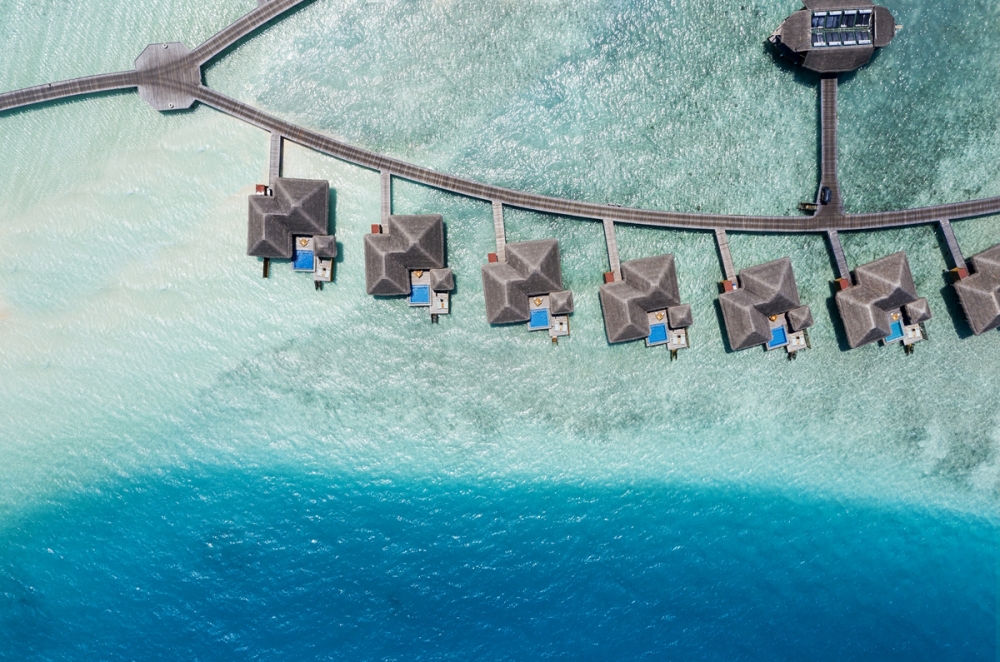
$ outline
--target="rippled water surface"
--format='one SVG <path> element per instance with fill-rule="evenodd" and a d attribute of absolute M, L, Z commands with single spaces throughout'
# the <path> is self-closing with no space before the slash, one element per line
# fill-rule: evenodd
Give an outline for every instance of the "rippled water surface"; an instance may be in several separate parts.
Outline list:
<path fill-rule="evenodd" d="M 520 326 L 493 329 L 486 323 L 478 270 L 493 242 L 490 207 L 401 182 L 394 187 L 397 213 L 443 213 L 457 286 L 451 315 L 435 326 L 400 302 L 364 296 L 362 236 L 379 216 L 378 176 L 291 145 L 285 156 L 285 175 L 328 179 L 335 193 L 332 226 L 342 247 L 336 282 L 319 293 L 282 263 L 263 281 L 259 262 L 245 256 L 246 195 L 266 176 L 268 136 L 207 108 L 161 116 L 132 93 L 117 93 L 0 114 L 0 659 L 610 659 L 996 659 L 997 508 L 1000 485 L 1000 334 L 971 337 L 946 286 L 944 256 L 932 227 L 843 236 L 852 266 L 905 249 L 919 290 L 932 305 L 931 338 L 912 355 L 876 346 L 843 352 L 830 306 L 831 262 L 820 238 L 730 235 L 738 267 L 790 255 L 803 299 L 814 312 L 813 349 L 794 363 L 759 351 L 726 353 L 715 305 L 720 269 L 711 235 L 620 227 L 622 259 L 675 253 L 683 298 L 694 308 L 693 347 L 672 364 L 665 352 L 606 344 L 597 293 L 607 262 L 600 224 L 515 211 L 507 214 L 508 240 L 557 237 L 561 244 L 564 281 L 577 295 L 572 337 L 555 346 Z M 207 84 L 282 117 L 408 161 L 492 183 L 578 199 L 687 211 L 789 215 L 816 187 L 818 96 L 815 82 L 774 60 L 762 41 L 797 4 L 695 0 L 668 2 L 314 1 L 249 39 L 204 70 Z M 841 82 L 841 178 L 850 211 L 898 208 L 1000 195 L 1000 130 L 997 125 L 1000 10 L 992 3 L 914 1 L 893 9 L 904 30 L 868 67 Z M 252 2 L 0 0 L 0 90 L 129 67 L 148 42 L 180 40 L 192 47 L 251 8 Z M 968 255 L 1000 242 L 1000 217 L 956 222 L 956 235 Z"/>

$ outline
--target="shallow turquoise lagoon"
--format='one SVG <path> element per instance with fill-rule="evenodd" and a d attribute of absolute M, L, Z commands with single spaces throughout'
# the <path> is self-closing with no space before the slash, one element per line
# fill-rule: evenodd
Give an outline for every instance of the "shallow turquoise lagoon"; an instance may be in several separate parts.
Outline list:
<path fill-rule="evenodd" d="M 333 227 L 342 246 L 335 282 L 321 291 L 280 263 L 266 282 L 245 251 L 246 197 L 267 172 L 268 136 L 206 108 L 162 116 L 129 93 L 98 96 L 0 115 L 0 659 L 526 659 L 996 659 L 997 538 L 1000 479 L 1000 335 L 970 336 L 946 284 L 944 255 L 932 227 L 842 236 L 851 265 L 906 249 L 918 289 L 932 303 L 931 340 L 906 357 L 898 347 L 842 351 L 830 302 L 833 269 L 821 238 L 730 235 L 738 267 L 790 255 L 803 299 L 814 308 L 813 350 L 791 363 L 779 352 L 726 353 L 715 306 L 720 269 L 711 235 L 619 227 L 622 259 L 675 253 L 683 299 L 694 306 L 693 347 L 672 364 L 666 351 L 606 344 L 597 294 L 607 264 L 600 224 L 513 211 L 506 216 L 509 240 L 559 238 L 566 284 L 576 295 L 572 337 L 553 347 L 542 334 L 487 325 L 478 271 L 493 243 L 490 206 L 403 183 L 394 188 L 397 213 L 443 213 L 457 286 L 451 314 L 435 326 L 401 300 L 377 301 L 364 295 L 362 237 L 379 214 L 378 176 L 293 146 L 285 154 L 285 175 L 328 179 L 335 194 Z M 587 200 L 687 211 L 789 215 L 817 186 L 818 93 L 813 81 L 774 61 L 762 41 L 796 3 L 517 1 L 338 2 L 317 0 L 251 38 L 205 71 L 207 84 L 277 115 L 412 162 L 506 186 Z M 1000 195 L 999 10 L 995 4 L 916 1 L 892 8 L 905 30 L 872 63 L 841 83 L 841 178 L 849 211 L 898 208 Z M 191 47 L 250 9 L 253 2 L 0 0 L 0 90 L 124 68 L 151 42 L 181 40 Z M 956 234 L 967 255 L 1000 242 L 1000 217 L 956 222 Z"/>

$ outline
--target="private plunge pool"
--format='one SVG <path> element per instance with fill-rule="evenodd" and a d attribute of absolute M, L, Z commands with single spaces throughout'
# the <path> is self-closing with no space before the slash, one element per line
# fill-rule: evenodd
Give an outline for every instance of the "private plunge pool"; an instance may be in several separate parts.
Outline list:
<path fill-rule="evenodd" d="M 664 324 L 654 324 L 650 326 L 650 333 L 647 339 L 648 346 L 657 345 L 666 343 L 668 339 L 666 325 Z"/>
<path fill-rule="evenodd" d="M 548 309 L 543 308 L 530 311 L 529 330 L 540 330 L 550 328 L 549 315 Z"/>
<path fill-rule="evenodd" d="M 779 327 L 775 327 L 771 329 L 772 333 L 772 339 L 767 343 L 768 349 L 774 349 L 788 345 L 788 341 L 786 329 L 782 326 Z"/>
<path fill-rule="evenodd" d="M 411 288 L 411 293 L 409 299 L 410 305 L 419 306 L 430 305 L 430 291 L 428 285 L 413 285 Z"/>
<path fill-rule="evenodd" d="M 889 343 L 897 341 L 903 338 L 904 334 L 902 320 L 892 322 L 890 328 L 890 334 L 884 340 L 885 343 Z"/>

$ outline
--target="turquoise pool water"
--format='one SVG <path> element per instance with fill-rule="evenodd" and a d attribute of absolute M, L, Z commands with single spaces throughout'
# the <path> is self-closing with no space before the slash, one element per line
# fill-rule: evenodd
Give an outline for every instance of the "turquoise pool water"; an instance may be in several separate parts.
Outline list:
<path fill-rule="evenodd" d="M 667 340 L 667 335 L 666 326 L 663 324 L 654 324 L 650 326 L 650 333 L 646 341 L 650 344 L 654 344 L 665 343 Z"/>
<path fill-rule="evenodd" d="M 314 255 L 313 251 L 296 250 L 292 263 L 293 269 L 299 271 L 312 271 L 314 267 Z"/>
<path fill-rule="evenodd" d="M 903 329 L 903 325 L 901 321 L 891 322 L 891 330 L 889 336 L 885 337 L 885 342 L 888 343 L 893 342 L 902 338 L 904 334 Z"/>
<path fill-rule="evenodd" d="M 787 332 L 784 327 L 771 328 L 772 336 L 768 343 L 768 347 L 773 348 L 781 347 L 788 344 Z"/>
<path fill-rule="evenodd" d="M 416 285 L 411 287 L 411 293 L 409 299 L 411 304 L 430 304 L 430 291 L 429 286 L 423 285 Z"/>
<path fill-rule="evenodd" d="M 727 354 L 716 307 L 720 269 L 711 234 L 618 228 L 622 260 L 673 252 L 683 301 L 693 305 L 692 346 L 675 361 L 638 343 L 607 345 L 597 293 L 608 266 L 601 224 L 508 212 L 508 240 L 560 239 L 564 285 L 576 295 L 571 336 L 554 345 L 517 326 L 487 325 L 479 269 L 494 246 L 490 206 L 400 182 L 394 187 L 395 212 L 444 214 L 449 265 L 457 274 L 451 314 L 437 323 L 365 294 L 362 237 L 380 216 L 378 176 L 292 146 L 285 155 L 285 174 L 328 179 L 335 194 L 332 227 L 341 245 L 334 282 L 321 291 L 287 267 L 262 280 L 259 261 L 246 257 L 246 198 L 267 175 L 268 137 L 206 108 L 161 116 L 132 94 L 111 94 L 0 115 L 0 659 L 529 659 L 543 656 L 600 659 L 996 659 L 997 503 L 1000 486 L 1000 333 L 971 337 L 947 287 L 945 259 L 932 227 L 842 236 L 852 266 L 905 249 L 919 291 L 931 304 L 930 337 L 912 355 L 875 345 L 845 352 L 831 302 L 832 266 L 821 237 L 730 235 L 738 268 L 791 256 L 802 301 L 813 308 L 812 349 L 794 362 L 760 349 Z M 728 213 L 789 213 L 816 194 L 818 97 L 815 82 L 773 61 L 762 41 L 797 4 L 695 0 L 648 2 L 316 1 L 247 41 L 204 72 L 207 84 L 278 115 L 412 162 L 506 186 L 600 202 Z M 996 4 L 914 0 L 894 9 L 905 28 L 889 48 L 841 83 L 841 184 L 849 211 L 898 208 L 999 195 L 1000 9 Z M 0 90 L 128 67 L 149 42 L 181 40 L 191 47 L 253 7 L 253 2 L 0 1 Z M 956 222 L 956 236 L 968 255 L 1000 242 L 1000 218 Z"/>
<path fill-rule="evenodd" d="M 550 327 L 549 313 L 548 309 L 538 309 L 530 311 L 529 328 L 533 330 L 536 329 L 546 329 Z"/>

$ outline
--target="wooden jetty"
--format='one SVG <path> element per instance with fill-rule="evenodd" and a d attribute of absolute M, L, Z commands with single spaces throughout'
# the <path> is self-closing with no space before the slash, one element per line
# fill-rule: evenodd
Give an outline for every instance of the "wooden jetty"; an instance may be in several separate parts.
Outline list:
<path fill-rule="evenodd" d="M 609 261 L 610 270 L 614 275 L 615 279 L 618 281 L 622 280 L 621 266 L 614 223 L 613 219 L 605 218 L 603 222 L 605 236 Z"/>
<path fill-rule="evenodd" d="M 387 223 L 389 218 L 392 214 L 392 174 L 386 170 L 380 170 L 380 188 L 381 210 L 381 221 L 383 224 Z"/>
<path fill-rule="evenodd" d="M 845 280 L 850 284 L 850 271 L 838 232 L 835 230 L 831 230 L 826 233 L 827 240 L 837 266 L 837 274 L 839 279 Z"/>
<path fill-rule="evenodd" d="M 442 190 L 487 202 L 497 201 L 507 206 L 545 213 L 587 219 L 602 220 L 609 210 L 606 204 L 570 200 L 498 187 L 451 175 L 408 163 L 353 146 L 274 117 L 202 85 L 197 91 L 199 101 L 218 110 L 265 130 L 281 132 L 288 140 L 358 166 L 374 170 L 390 170 L 394 176 Z M 943 217 L 959 219 L 1000 213 L 1000 196 L 980 200 L 907 210 L 861 214 L 831 214 L 822 218 L 777 216 L 734 216 L 647 210 L 623 207 L 615 208 L 615 223 L 682 229 L 783 233 L 822 233 L 831 230 L 846 231 L 869 230 L 932 223 Z"/>
<path fill-rule="evenodd" d="M 714 230 L 717 247 L 726 281 L 736 282 L 737 274 L 731 254 L 727 235 L 725 229 L 717 228 Z"/>
<path fill-rule="evenodd" d="M 961 250 L 954 234 L 954 231 L 949 220 L 946 219 L 939 221 L 939 227 L 945 240 L 948 250 L 952 268 L 959 270 L 968 274 L 968 268 Z"/>
<path fill-rule="evenodd" d="M 269 184 L 273 189 L 277 183 L 277 179 L 281 176 L 283 156 L 283 137 L 279 134 L 275 133 L 271 133 L 269 163 Z"/>
<path fill-rule="evenodd" d="M 503 206 L 502 202 L 492 201 L 492 207 L 496 253 L 499 262 L 506 262 L 506 240 Z"/>
<path fill-rule="evenodd" d="M 821 106 L 821 174 L 820 187 L 816 197 L 817 211 L 815 217 L 831 216 L 836 217 L 843 216 L 844 211 L 839 184 L 838 173 L 838 108 L 837 104 L 838 79 L 835 75 L 822 77 L 820 86 Z M 829 190 L 829 199 L 824 201 L 824 189 Z"/>
<path fill-rule="evenodd" d="M 312 0 L 268 0 L 264 2 L 258 2 L 258 8 L 243 16 L 211 37 L 192 51 L 190 60 L 200 67 L 254 31 L 298 5 Z"/>
<path fill-rule="evenodd" d="M 258 3 L 258 7 L 211 37 L 192 51 L 179 42 L 150 45 L 137 59 L 136 68 L 131 71 L 97 75 L 41 85 L 0 95 L 0 111 L 76 96 L 130 88 L 148 88 L 148 96 L 143 94 L 144 99 L 160 111 L 175 110 L 191 106 L 177 99 L 194 101 L 190 88 L 200 86 L 201 78 L 200 67 L 255 30 L 298 5 L 312 0 L 268 0 Z"/>
<path fill-rule="evenodd" d="M 130 71 L 96 75 L 40 85 L 0 94 L 0 112 L 25 106 L 38 104 L 70 97 L 138 87 L 138 78 L 137 71 Z"/>

